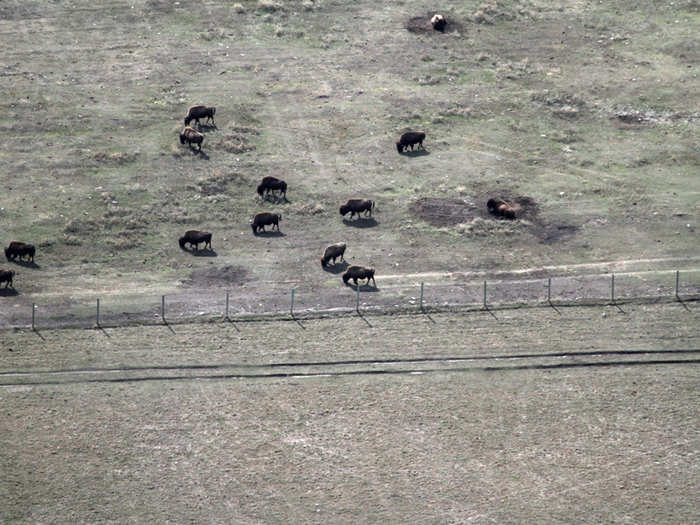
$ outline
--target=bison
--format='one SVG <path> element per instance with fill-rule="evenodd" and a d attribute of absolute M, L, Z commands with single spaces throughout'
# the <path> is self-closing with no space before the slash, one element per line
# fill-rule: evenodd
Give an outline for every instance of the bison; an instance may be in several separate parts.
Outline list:
<path fill-rule="evenodd" d="M 275 191 L 280 191 L 283 199 L 286 201 L 286 194 L 287 186 L 286 182 L 275 177 L 271 176 L 267 176 L 262 179 L 261 183 L 257 186 L 257 193 L 262 197 L 267 194 L 271 192 L 274 194 Z"/>
<path fill-rule="evenodd" d="M 339 210 L 342 217 L 349 212 L 351 213 L 350 218 L 352 219 L 355 214 L 357 214 L 359 219 L 361 212 L 365 212 L 365 216 L 369 215 L 370 217 L 372 214 L 372 210 L 374 207 L 374 201 L 367 199 L 350 199 L 343 205 L 341 205 Z"/>
<path fill-rule="evenodd" d="M 189 126 L 186 126 L 179 135 L 181 144 L 185 144 L 187 142 L 190 146 L 193 144 L 198 144 L 198 151 L 201 151 L 201 147 L 204 137 L 204 135 L 193 128 Z"/>
<path fill-rule="evenodd" d="M 415 144 L 419 145 L 423 149 L 423 141 L 426 136 L 424 132 L 407 132 L 401 135 L 400 141 L 395 144 L 399 153 L 401 153 L 410 146 L 412 151 Z"/>
<path fill-rule="evenodd" d="M 8 260 L 14 260 L 18 255 L 21 261 L 25 256 L 32 262 L 34 262 L 35 248 L 32 244 L 28 244 L 23 242 L 16 241 L 12 241 L 9 246 L 5 248 L 5 255 Z"/>
<path fill-rule="evenodd" d="M 351 278 L 357 287 L 358 279 L 366 279 L 369 286 L 370 278 L 376 288 L 376 283 L 374 278 L 375 268 L 368 268 L 361 266 L 350 266 L 347 270 L 342 277 L 344 283 L 346 286 Z"/>
<path fill-rule="evenodd" d="M 190 244 L 190 247 L 194 247 L 194 251 L 198 251 L 198 247 L 200 243 L 204 243 L 206 249 L 212 250 L 211 241 L 212 237 L 212 233 L 203 231 L 193 230 L 185 231 L 185 235 L 179 238 L 179 245 L 181 249 L 185 250 L 185 244 Z"/>
<path fill-rule="evenodd" d="M 256 234 L 260 229 L 264 232 L 266 231 L 265 228 L 266 225 L 272 225 L 272 231 L 276 226 L 279 233 L 279 223 L 282 219 L 281 214 L 277 213 L 264 212 L 260 212 L 255 215 L 251 222 L 251 227 L 254 234 Z"/>
<path fill-rule="evenodd" d="M 446 24 L 446 21 L 444 16 L 440 14 L 435 14 L 431 19 L 430 21 L 434 30 L 443 32 L 445 28 Z"/>
<path fill-rule="evenodd" d="M 512 220 L 516 219 L 516 215 L 513 206 L 509 203 L 499 198 L 492 198 L 487 201 L 487 208 L 488 212 L 495 216 L 507 219 Z"/>
<path fill-rule="evenodd" d="M 10 270 L 0 270 L 0 283 L 5 282 L 5 289 L 9 286 L 13 288 L 14 288 L 13 283 L 13 278 L 15 274 L 15 272 Z"/>
<path fill-rule="evenodd" d="M 207 124 L 210 120 L 214 125 L 214 116 L 216 111 L 216 107 L 208 107 L 201 105 L 196 105 L 188 108 L 188 113 L 184 120 L 185 126 L 189 126 L 190 122 L 195 119 L 197 126 L 201 127 L 200 118 L 207 118 Z"/>
<path fill-rule="evenodd" d="M 344 253 L 346 249 L 346 243 L 342 242 L 333 244 L 329 245 L 325 250 L 322 258 L 321 259 L 321 263 L 323 268 L 328 267 L 328 262 L 332 259 L 334 265 L 338 256 L 342 262 L 344 259 Z"/>

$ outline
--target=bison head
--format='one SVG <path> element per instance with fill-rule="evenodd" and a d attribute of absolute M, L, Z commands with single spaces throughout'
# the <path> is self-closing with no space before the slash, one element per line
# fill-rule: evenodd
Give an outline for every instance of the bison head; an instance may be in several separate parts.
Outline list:
<path fill-rule="evenodd" d="M 263 184 L 259 184 L 257 188 L 257 192 L 262 198 L 264 191 L 265 188 L 264 188 Z"/>
<path fill-rule="evenodd" d="M 179 245 L 181 249 L 185 249 L 186 238 L 184 236 L 179 238 Z"/>
<path fill-rule="evenodd" d="M 344 284 L 347 285 L 349 280 L 351 277 L 349 271 L 348 271 L 344 273 L 342 277 Z"/>
<path fill-rule="evenodd" d="M 403 145 L 399 142 L 396 143 L 397 151 L 400 153 L 404 152 L 403 151 Z"/>
<path fill-rule="evenodd" d="M 339 211 L 340 211 L 340 215 L 343 216 L 349 212 L 350 211 L 350 207 L 346 205 L 341 205 Z"/>
<path fill-rule="evenodd" d="M 185 144 L 186 138 L 185 133 L 183 132 L 181 132 L 179 136 L 181 144 Z"/>

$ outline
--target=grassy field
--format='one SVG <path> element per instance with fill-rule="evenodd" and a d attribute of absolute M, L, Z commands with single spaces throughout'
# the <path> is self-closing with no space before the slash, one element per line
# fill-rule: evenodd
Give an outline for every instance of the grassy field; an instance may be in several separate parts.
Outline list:
<path fill-rule="evenodd" d="M 688 305 L 628 305 L 624 314 L 614 307 L 538 308 L 485 312 L 359 317 L 281 322 L 226 323 L 88 330 L 21 331 L 6 333 L 0 391 L 3 407 L 0 431 L 3 503 L 0 518 L 5 523 L 184 523 L 526 523 L 696 523 L 698 518 L 697 401 L 700 363 L 697 302 Z"/>
<path fill-rule="evenodd" d="M 9 46 L 0 64 L 6 144 L 1 153 L 5 190 L 0 211 L 5 246 L 13 238 L 38 245 L 36 265 L 15 265 L 17 295 L 1 299 L 10 306 L 118 294 L 161 294 L 187 289 L 232 288 L 255 301 L 293 283 L 313 291 L 337 287 L 338 276 L 321 271 L 317 258 L 328 242 L 347 241 L 349 262 L 376 266 L 378 277 L 422 272 L 493 271 L 606 261 L 672 259 L 679 270 L 696 268 L 699 177 L 697 45 L 693 37 L 700 18 L 697 2 L 479 2 L 446 2 L 438 6 L 453 23 L 443 35 L 428 30 L 420 20 L 437 6 L 423 2 L 266 2 L 205 2 L 197 7 L 173 2 L 76 2 L 70 6 L 48 2 L 3 2 L 0 31 Z M 207 129 L 202 156 L 181 147 L 177 138 L 187 106 L 198 103 L 217 106 L 216 127 Z M 175 243 L 185 229 L 212 230 L 216 257 L 192 257 Z M 375 221 L 351 224 L 340 219 L 337 205 L 355 195 L 376 200 Z M 289 182 L 288 203 L 261 202 L 254 191 L 259 179 L 273 174 Z M 247 221 L 261 209 L 282 213 L 282 235 L 253 237 Z M 488 218 L 484 201 L 495 194 L 520 204 L 521 219 L 513 223 Z M 397 155 L 393 142 L 408 128 L 427 132 L 426 153 Z"/>

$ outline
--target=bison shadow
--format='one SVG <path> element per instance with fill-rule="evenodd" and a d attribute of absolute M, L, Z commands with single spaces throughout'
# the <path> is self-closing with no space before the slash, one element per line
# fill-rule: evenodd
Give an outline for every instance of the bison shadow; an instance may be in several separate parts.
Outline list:
<path fill-rule="evenodd" d="M 201 250 L 195 251 L 191 251 L 192 255 L 198 257 L 217 257 L 218 255 L 216 251 L 212 249 L 203 249 Z M 189 251 L 191 250 L 187 250 L 185 251 Z"/>
<path fill-rule="evenodd" d="M 379 223 L 372 217 L 362 217 L 352 220 L 343 218 L 343 223 L 348 226 L 359 228 L 368 228 L 376 226 Z"/>
<path fill-rule="evenodd" d="M 19 259 L 8 259 L 8 262 L 27 268 L 38 269 L 42 268 L 41 267 L 33 261 L 26 261 Z"/>
<path fill-rule="evenodd" d="M 6 296 L 6 297 L 19 295 L 19 293 L 16 289 L 8 287 L 1 287 L 0 290 L 0 296 Z"/>
<path fill-rule="evenodd" d="M 325 267 L 322 267 L 323 270 L 329 273 L 336 274 L 343 272 L 349 265 L 347 261 L 344 261 L 333 264 L 329 264 Z"/>
<path fill-rule="evenodd" d="M 203 132 L 204 131 L 213 131 L 218 130 L 217 126 L 214 124 L 201 124 L 199 125 L 198 126 L 198 130 Z"/>
<path fill-rule="evenodd" d="M 282 237 L 286 236 L 285 234 L 279 231 L 275 230 L 269 230 L 265 231 L 260 231 L 254 232 L 255 237 L 256 236 L 267 237 Z"/>
<path fill-rule="evenodd" d="M 197 156 L 204 160 L 210 160 L 209 156 L 205 151 L 196 149 L 191 145 L 188 145 L 188 150 Z"/>
<path fill-rule="evenodd" d="M 287 196 L 279 196 L 270 194 L 266 194 L 265 196 L 260 199 L 263 201 L 265 201 L 273 203 L 280 203 L 291 204 L 291 200 L 290 202 L 286 197 Z"/>
<path fill-rule="evenodd" d="M 352 289 L 352 290 L 357 291 L 358 287 L 361 292 L 378 292 L 381 290 L 375 285 L 365 284 L 361 284 L 355 285 L 354 283 L 348 282 L 347 286 Z"/>
<path fill-rule="evenodd" d="M 408 150 L 404 151 L 399 154 L 402 155 L 410 157 L 417 157 L 430 155 L 430 151 L 420 148 L 422 149 Z"/>

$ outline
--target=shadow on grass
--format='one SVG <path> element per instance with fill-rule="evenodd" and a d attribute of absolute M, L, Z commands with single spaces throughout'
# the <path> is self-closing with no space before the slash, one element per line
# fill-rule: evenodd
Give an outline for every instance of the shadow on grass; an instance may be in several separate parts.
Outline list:
<path fill-rule="evenodd" d="M 356 291 L 357 291 L 358 287 L 359 287 L 360 292 L 366 292 L 371 293 L 378 292 L 381 290 L 375 285 L 369 285 L 368 283 L 355 285 L 355 284 L 348 283 L 345 285 Z"/>
<path fill-rule="evenodd" d="M 19 295 L 19 292 L 14 288 L 6 287 L 2 287 L 4 288 L 0 288 L 0 296 L 9 297 L 11 297 Z"/>
<path fill-rule="evenodd" d="M 330 264 L 324 267 L 322 267 L 323 271 L 334 274 L 338 274 L 342 272 L 349 266 L 346 261 L 342 261 L 331 265 Z"/>
<path fill-rule="evenodd" d="M 411 157 L 420 157 L 430 155 L 430 151 L 423 149 L 417 149 L 415 150 L 407 150 L 400 153 L 400 155 Z"/>
<path fill-rule="evenodd" d="M 348 226 L 351 226 L 357 228 L 368 228 L 373 227 L 378 225 L 378 221 L 376 221 L 372 216 L 367 218 L 360 218 L 353 220 L 343 218 L 343 223 Z"/>
<path fill-rule="evenodd" d="M 268 231 L 258 231 L 254 233 L 255 236 L 264 237 L 283 237 L 287 236 L 283 233 L 279 231 L 275 230 L 272 230 Z"/>
<path fill-rule="evenodd" d="M 201 250 L 193 251 L 191 252 L 193 256 L 198 257 L 217 257 L 218 255 L 216 251 L 212 249 L 203 249 Z"/>
<path fill-rule="evenodd" d="M 27 268 L 35 269 L 39 269 L 42 267 L 33 261 L 25 261 L 20 259 L 18 260 L 12 259 L 8 261 L 19 266 L 21 266 Z"/>

